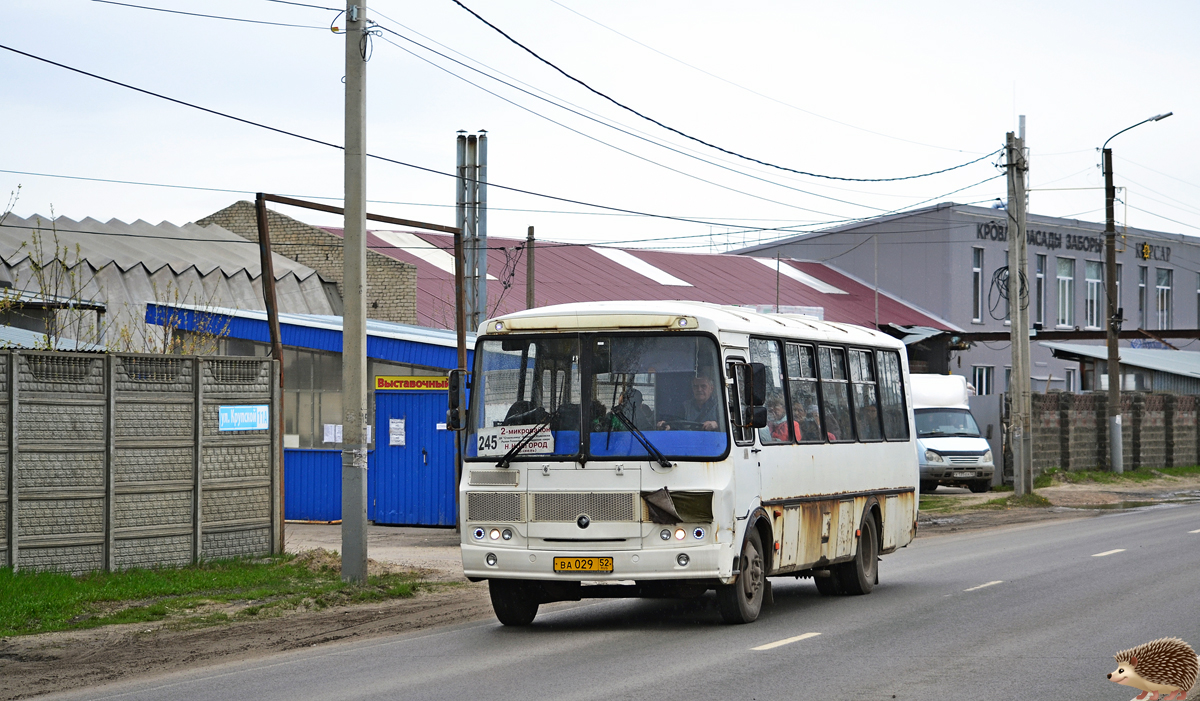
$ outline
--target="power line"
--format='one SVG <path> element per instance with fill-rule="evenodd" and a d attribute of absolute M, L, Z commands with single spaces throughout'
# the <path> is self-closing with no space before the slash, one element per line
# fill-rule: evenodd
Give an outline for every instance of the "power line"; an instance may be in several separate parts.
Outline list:
<path fill-rule="evenodd" d="M 325 10 L 337 12 L 344 12 L 344 8 L 332 8 L 297 2 L 295 2 L 288 0 L 266 0 L 264 1 L 282 4 L 291 5 L 309 8 Z"/>
<path fill-rule="evenodd" d="M 749 178 L 797 192 L 844 204 L 878 211 L 882 209 L 800 189 L 729 167 L 703 157 L 687 153 L 670 145 L 653 140 L 570 108 L 507 82 L 428 47 L 387 27 L 379 25 L 382 30 L 395 35 L 441 57 L 532 97 L 543 101 L 601 125 L 667 150 Z M 385 37 L 385 41 L 419 59 L 483 91 L 559 126 L 621 152 L 689 177 L 748 196 L 765 199 L 761 197 L 712 182 L 648 159 L 574 129 L 497 94 L 392 42 Z M 838 216 L 813 210 L 804 210 L 827 216 Z M 772 200 L 766 201 L 791 207 L 796 206 Z"/>
<path fill-rule="evenodd" d="M 916 145 L 932 148 L 963 153 L 968 151 L 924 143 L 890 135 L 868 129 L 845 122 L 799 107 L 747 87 L 675 57 L 623 33 L 555 0 L 549 0 L 554 4 L 625 39 L 678 63 L 699 72 L 737 88 L 794 110 L 856 130 L 882 137 Z"/>
<path fill-rule="evenodd" d="M 944 173 L 959 169 L 987 159 L 1003 150 L 999 149 L 962 164 L 936 171 L 915 175 L 887 178 L 853 178 L 812 173 L 770 163 L 713 144 L 669 126 L 634 109 L 597 90 L 536 53 L 485 19 L 458 0 L 451 0 L 473 16 L 540 61 L 574 82 L 600 97 L 623 109 L 632 113 L 643 119 L 688 139 L 733 156 L 765 166 L 806 176 L 834 180 L 856 182 L 889 182 L 916 179 Z"/>
<path fill-rule="evenodd" d="M 126 3 L 113 0 L 92 0 L 93 2 L 146 10 L 189 16 L 247 23 L 287 27 L 326 30 L 324 26 L 306 25 L 274 22 L 205 14 L 188 12 Z"/>

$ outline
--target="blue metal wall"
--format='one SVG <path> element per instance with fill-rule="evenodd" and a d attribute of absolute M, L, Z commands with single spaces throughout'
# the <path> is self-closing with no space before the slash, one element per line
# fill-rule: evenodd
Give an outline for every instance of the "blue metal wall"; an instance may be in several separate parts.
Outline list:
<path fill-rule="evenodd" d="M 341 451 L 335 450 L 284 449 L 284 503 L 285 519 L 292 520 L 333 521 L 341 519 Z"/>

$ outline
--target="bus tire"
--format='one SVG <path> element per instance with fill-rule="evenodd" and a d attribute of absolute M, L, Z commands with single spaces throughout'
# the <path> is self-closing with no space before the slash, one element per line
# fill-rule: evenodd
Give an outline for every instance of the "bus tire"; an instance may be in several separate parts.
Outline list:
<path fill-rule="evenodd" d="M 527 626 L 535 619 L 540 603 L 536 591 L 525 582 L 506 579 L 489 579 L 489 591 L 492 605 L 496 616 L 504 626 Z"/>
<path fill-rule="evenodd" d="M 724 622 L 731 624 L 741 624 L 753 622 L 758 618 L 766 595 L 765 572 L 765 562 L 761 538 L 756 528 L 751 527 L 746 535 L 743 546 L 738 579 L 732 584 L 719 586 L 716 591 L 718 609 Z"/>
<path fill-rule="evenodd" d="M 814 576 L 813 580 L 819 593 L 824 596 L 834 596 L 842 594 L 839 580 L 835 573 L 830 573 L 830 576 Z"/>
<path fill-rule="evenodd" d="M 878 579 L 879 542 L 874 518 L 867 511 L 862 522 L 855 556 L 852 561 L 836 566 L 834 576 L 838 578 L 842 592 L 851 595 L 861 595 L 870 593 Z"/>

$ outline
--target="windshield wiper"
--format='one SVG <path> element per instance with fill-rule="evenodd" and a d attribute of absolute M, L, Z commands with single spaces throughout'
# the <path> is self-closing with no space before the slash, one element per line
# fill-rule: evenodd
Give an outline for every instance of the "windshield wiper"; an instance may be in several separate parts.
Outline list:
<path fill-rule="evenodd" d="M 647 438 L 641 430 L 636 427 L 632 421 L 623 414 L 619 406 L 613 413 L 641 444 L 649 454 L 651 454 L 662 467 L 669 468 L 673 466 L 665 457 Z"/>
<path fill-rule="evenodd" d="M 552 421 L 556 420 L 561 409 L 561 406 L 547 415 L 545 419 L 539 423 L 516 444 L 506 452 L 504 456 L 497 462 L 497 467 L 502 468 L 506 468 L 511 464 L 511 459 L 521 451 L 536 435 L 549 426 Z"/>

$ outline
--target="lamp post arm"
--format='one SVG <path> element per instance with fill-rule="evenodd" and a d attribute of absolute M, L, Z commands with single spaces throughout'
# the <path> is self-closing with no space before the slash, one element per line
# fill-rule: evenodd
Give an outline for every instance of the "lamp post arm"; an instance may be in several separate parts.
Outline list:
<path fill-rule="evenodd" d="M 1168 113 L 1160 114 L 1144 120 L 1122 130 L 1109 137 L 1104 143 L 1101 150 L 1103 151 L 1111 140 L 1117 136 L 1134 128 L 1148 122 L 1161 120 L 1173 115 L 1173 111 Z"/>

